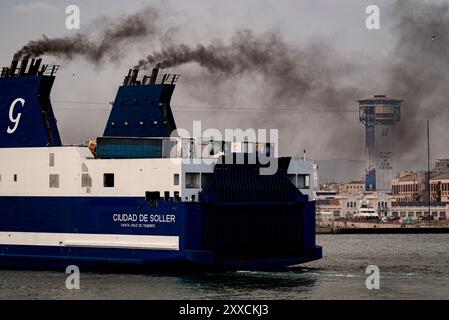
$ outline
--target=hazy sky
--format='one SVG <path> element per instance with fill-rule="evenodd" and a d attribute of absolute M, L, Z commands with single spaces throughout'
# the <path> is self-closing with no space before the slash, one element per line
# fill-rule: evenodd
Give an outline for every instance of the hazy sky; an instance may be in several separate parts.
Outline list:
<path fill-rule="evenodd" d="M 65 29 L 65 7 L 70 4 L 77 4 L 81 10 L 81 32 L 89 31 L 93 20 L 100 20 L 104 17 L 118 17 L 123 14 L 133 13 L 149 5 L 161 9 L 162 24 L 174 28 L 170 31 L 176 34 L 176 39 L 189 43 L 208 43 L 216 38 L 226 40 L 232 37 L 237 30 L 248 29 L 257 34 L 272 32 L 280 34 L 287 43 L 300 46 L 305 43 L 323 39 L 337 54 L 358 58 L 361 64 L 366 64 L 370 74 L 372 81 L 369 85 L 369 95 L 378 94 L 375 66 L 381 58 L 390 54 L 394 39 L 391 34 L 391 25 L 395 23 L 391 14 L 391 1 L 359 0 L 232 0 L 225 1 L 211 0 L 171 0 L 165 1 L 123 0 L 92 0 L 72 1 L 61 0 L 29 1 L 1 0 L 0 5 L 0 60 L 5 66 L 9 63 L 14 52 L 28 41 L 42 36 L 57 37 L 75 33 Z M 353 107 L 355 112 L 335 118 L 334 114 L 299 113 L 293 114 L 281 114 L 275 119 L 266 116 L 261 122 L 258 113 L 196 112 L 181 110 L 175 113 L 179 127 L 190 127 L 193 120 L 204 120 L 205 126 L 222 128 L 256 123 L 265 128 L 280 127 L 281 138 L 292 143 L 291 149 L 284 146 L 288 153 L 297 153 L 306 148 L 314 159 L 329 159 L 364 158 L 364 131 L 358 120 L 356 100 L 362 97 L 354 96 L 351 105 L 345 106 L 346 110 Z M 53 101 L 63 101 L 108 102 L 113 100 L 118 87 L 128 69 L 152 50 L 152 43 L 141 43 L 131 48 L 124 47 L 127 56 L 120 61 L 96 67 L 80 59 L 73 62 L 66 62 L 48 58 L 46 62 L 59 62 L 63 65 L 52 93 Z M 81 105 L 53 102 L 60 129 L 65 143 L 78 143 L 102 134 L 107 116 L 107 105 Z M 188 82 L 189 76 L 180 81 L 173 102 L 174 110 L 178 106 L 210 105 L 200 96 L 210 94 Z M 368 31 L 365 26 L 365 8 L 373 3 L 381 8 L 381 31 Z M 346 136 L 338 136 L 338 132 L 326 130 L 330 125 L 342 128 L 352 128 L 354 133 L 349 137 L 351 145 L 340 148 L 329 145 L 337 143 L 332 137 L 346 140 Z M 439 156 L 447 156 L 446 143 L 439 143 L 433 151 Z M 247 97 L 231 101 L 241 105 L 249 105 Z M 249 86 L 243 91 L 248 95 L 258 92 Z M 179 68 L 178 72 L 187 72 L 190 68 Z M 224 105 L 226 101 L 216 101 L 217 105 Z"/>
<path fill-rule="evenodd" d="M 66 5 L 76 4 L 81 8 L 82 27 L 87 27 L 92 20 L 102 16 L 117 16 L 124 13 L 132 13 L 147 5 L 161 8 L 168 13 L 167 18 L 190 30 L 189 36 L 201 40 L 231 35 L 236 29 L 248 28 L 256 31 L 279 30 L 288 40 L 300 42 L 310 37 L 323 36 L 332 39 L 342 47 L 374 49 L 379 42 L 388 38 L 386 27 L 389 21 L 381 21 L 385 26 L 382 31 L 370 32 L 365 28 L 365 8 L 372 3 L 381 6 L 389 1 L 363 0 L 246 0 L 231 0 L 227 1 L 207 0 L 187 0 L 183 1 L 173 0 L 158 1 L 144 0 L 96 0 L 68 1 L 64 0 L 28 1 L 2 0 L 0 4 L 0 35 L 2 39 L 1 59 L 8 59 L 17 47 L 29 40 L 45 34 L 49 36 L 58 36 L 68 32 L 64 27 Z M 384 14 L 388 15 L 388 6 L 386 5 Z"/>

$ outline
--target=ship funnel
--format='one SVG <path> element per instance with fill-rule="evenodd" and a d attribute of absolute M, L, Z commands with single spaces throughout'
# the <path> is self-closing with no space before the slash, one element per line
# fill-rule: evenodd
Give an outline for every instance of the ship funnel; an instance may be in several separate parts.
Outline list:
<path fill-rule="evenodd" d="M 138 69 L 134 69 L 133 71 L 132 69 L 132 75 L 130 80 L 130 84 L 134 85 L 135 83 L 136 85 L 138 74 L 139 74 L 139 70 Z"/>
<path fill-rule="evenodd" d="M 130 83 L 132 72 L 134 70 L 130 69 L 128 74 L 125 78 L 124 83 L 124 85 L 130 85 Z"/>
<path fill-rule="evenodd" d="M 152 85 L 156 84 L 157 78 L 159 73 L 159 69 L 158 68 L 154 68 L 152 72 L 152 74 L 150 78 L 150 84 Z"/>
<path fill-rule="evenodd" d="M 37 59 L 35 63 L 34 75 L 38 73 L 39 73 L 39 69 L 42 63 L 42 59 Z M 43 67 L 42 72 L 42 73 L 45 72 L 46 67 Z"/>
<path fill-rule="evenodd" d="M 32 60 L 31 58 L 31 62 L 28 70 L 28 74 L 31 75 L 32 75 L 33 68 L 34 68 L 35 61 L 34 57 Z"/>
<path fill-rule="evenodd" d="M 19 62 L 18 60 L 13 60 L 10 67 L 10 76 L 14 76 Z"/>
<path fill-rule="evenodd" d="M 23 59 L 21 64 L 20 71 L 19 75 L 22 76 L 25 74 L 26 70 L 29 60 L 27 59 Z"/>
<path fill-rule="evenodd" d="M 13 132 L 5 129 L 0 131 L 0 148 L 33 148 L 56 147 L 62 146 L 56 120 L 51 103 L 50 95 L 54 80 L 53 75 L 48 75 L 36 76 L 38 67 L 42 62 L 42 60 L 35 60 L 30 64 L 30 59 L 15 59 L 9 68 L 3 68 L 2 76 L 0 79 L 0 99 L 2 103 L 9 103 L 19 98 L 23 99 L 26 107 L 20 109 L 20 114 L 28 120 L 20 122 L 20 130 Z M 13 107 L 5 109 L 3 105 L 0 108 L 0 128 L 11 128 L 11 120 Z M 7 112 L 11 113 L 9 118 Z"/>
<path fill-rule="evenodd" d="M 32 59 L 29 69 L 28 73 L 31 77 L 32 76 L 36 75 L 39 71 L 40 64 L 42 63 L 42 59 L 36 59 L 38 60 Z"/>

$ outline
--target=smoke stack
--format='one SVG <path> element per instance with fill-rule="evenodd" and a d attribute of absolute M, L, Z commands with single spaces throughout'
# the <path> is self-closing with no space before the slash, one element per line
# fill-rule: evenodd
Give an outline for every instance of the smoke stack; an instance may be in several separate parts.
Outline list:
<path fill-rule="evenodd" d="M 156 84 L 157 78 L 159 73 L 159 69 L 158 68 L 154 68 L 151 75 L 150 80 L 150 84 L 152 85 Z"/>
<path fill-rule="evenodd" d="M 135 84 L 137 82 L 137 78 L 139 73 L 139 70 L 138 69 L 134 69 L 133 71 L 132 69 L 132 74 L 130 82 L 130 84 Z"/>
<path fill-rule="evenodd" d="M 42 59 L 36 59 L 38 60 L 32 59 L 29 69 L 28 74 L 31 76 L 35 75 L 39 72 L 39 68 L 42 61 Z"/>
<path fill-rule="evenodd" d="M 21 65 L 19 75 L 22 76 L 25 74 L 26 70 L 29 60 L 27 59 L 23 59 Z"/>
<path fill-rule="evenodd" d="M 28 74 L 31 75 L 32 75 L 33 68 L 35 63 L 35 59 L 33 58 L 31 61 L 28 71 Z"/>
<path fill-rule="evenodd" d="M 132 69 L 130 69 L 128 74 L 125 78 L 124 83 L 124 85 L 130 85 L 130 82 L 132 73 Z"/>
<path fill-rule="evenodd" d="M 42 61 L 42 59 L 37 59 L 35 63 L 34 74 L 35 76 L 39 71 L 39 69 L 41 65 Z"/>
<path fill-rule="evenodd" d="M 13 60 L 10 67 L 10 76 L 14 76 L 19 62 L 18 60 Z"/>

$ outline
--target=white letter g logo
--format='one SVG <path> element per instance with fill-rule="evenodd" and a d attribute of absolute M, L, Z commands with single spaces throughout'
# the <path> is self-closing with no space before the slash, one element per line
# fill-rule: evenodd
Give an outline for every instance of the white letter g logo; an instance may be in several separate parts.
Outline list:
<path fill-rule="evenodd" d="M 14 118 L 14 110 L 17 103 L 20 103 L 22 107 L 24 106 L 25 102 L 25 100 L 21 98 L 17 98 L 19 99 L 14 100 L 10 107 L 9 112 L 9 119 L 14 126 L 12 129 L 9 125 L 7 131 L 8 134 L 12 134 L 17 130 L 21 117 L 21 113 L 18 113 L 16 118 Z"/>

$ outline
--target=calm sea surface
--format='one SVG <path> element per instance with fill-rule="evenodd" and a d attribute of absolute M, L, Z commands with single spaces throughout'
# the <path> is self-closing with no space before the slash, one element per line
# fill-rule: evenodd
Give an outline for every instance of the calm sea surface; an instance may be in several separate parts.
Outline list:
<path fill-rule="evenodd" d="M 283 272 L 251 272 L 247 271 L 216 273 L 191 273 L 112 274 L 82 273 L 81 280 L 81 290 L 75 292 L 65 289 L 66 274 L 57 272 L 13 271 L 0 270 L 0 299 L 238 299 L 449 299 L 449 235 L 324 235 L 318 237 L 318 241 L 324 248 L 325 259 Z M 372 291 L 366 289 L 365 284 L 366 277 L 365 270 L 368 265 L 377 265 L 381 271 L 380 290 Z"/>

